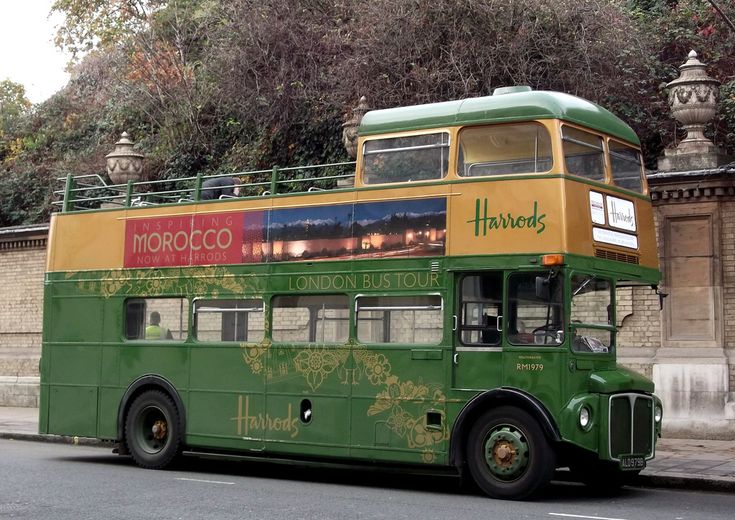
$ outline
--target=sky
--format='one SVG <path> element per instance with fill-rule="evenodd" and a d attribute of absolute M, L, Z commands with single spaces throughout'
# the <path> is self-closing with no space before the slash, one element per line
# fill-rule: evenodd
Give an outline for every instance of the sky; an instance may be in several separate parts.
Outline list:
<path fill-rule="evenodd" d="M 64 19 L 57 15 L 50 19 L 48 17 L 53 0 L 0 0 L 0 76 L 0 81 L 8 79 L 25 87 L 27 98 L 34 104 L 44 101 L 64 86 L 69 81 L 69 74 L 64 71 L 69 57 L 56 48 L 53 42 L 56 26 Z"/>

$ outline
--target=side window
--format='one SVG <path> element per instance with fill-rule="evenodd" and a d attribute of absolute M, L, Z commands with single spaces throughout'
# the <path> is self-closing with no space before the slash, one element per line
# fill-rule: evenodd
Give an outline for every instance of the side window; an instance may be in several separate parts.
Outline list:
<path fill-rule="evenodd" d="M 184 298 L 155 298 L 143 299 L 138 298 L 125 300 L 125 338 L 131 340 L 174 340 L 181 341 L 186 339 L 188 327 L 189 301 Z"/>
<path fill-rule="evenodd" d="M 487 176 L 508 174 L 544 172 L 550 170 L 552 165 L 551 139 L 545 127 L 536 123 L 500 125 L 486 127 L 470 127 L 462 130 L 459 137 L 459 162 L 457 171 L 460 176 L 467 177 Z"/>
<path fill-rule="evenodd" d="M 564 341 L 563 292 L 563 277 L 547 272 L 516 273 L 510 276 L 508 288 L 508 337 L 510 342 L 516 344 L 530 344 L 554 346 L 559 345 Z"/>
<path fill-rule="evenodd" d="M 407 136 L 370 140 L 365 142 L 363 152 L 363 184 L 373 184 L 434 180 L 443 178 L 447 174 L 450 141 L 448 132 L 435 133 L 413 136 Z"/>
<path fill-rule="evenodd" d="M 264 338 L 265 333 L 264 304 L 261 299 L 223 299 L 221 300 L 195 300 L 194 305 L 194 321 L 193 332 L 196 339 L 203 342 L 216 341 L 259 342 Z"/>
<path fill-rule="evenodd" d="M 502 330 L 502 308 L 503 276 L 501 272 L 493 272 L 480 275 L 472 275 L 463 277 L 461 282 L 460 297 L 461 314 L 460 328 L 461 342 L 466 345 L 500 345 Z"/>
<path fill-rule="evenodd" d="M 281 342 L 345 343 L 349 336 L 349 301 L 346 295 L 311 295 L 309 296 L 274 296 L 271 301 L 273 317 L 272 322 L 272 340 Z"/>
<path fill-rule="evenodd" d="M 418 296 L 394 296 L 358 297 L 356 302 L 357 316 L 357 335 L 359 342 L 368 343 L 428 344 L 433 346 L 441 342 L 443 330 L 442 298 L 437 295 L 422 295 Z"/>
<path fill-rule="evenodd" d="M 641 193 L 643 189 L 642 174 L 643 170 L 640 153 L 635 149 L 621 143 L 609 139 L 609 150 L 611 163 L 613 182 L 620 187 Z"/>
<path fill-rule="evenodd" d="M 614 296 L 612 290 L 612 285 L 609 280 L 598 278 L 592 275 L 576 274 L 571 278 L 571 289 L 572 295 L 570 320 L 572 324 L 572 350 L 578 352 L 607 353 L 612 349 L 614 340 L 615 328 L 613 324 L 613 312 Z"/>
<path fill-rule="evenodd" d="M 562 130 L 563 147 L 566 165 L 568 172 L 588 179 L 603 182 L 605 177 L 604 172 L 604 152 L 602 138 L 596 135 L 563 125 Z"/>

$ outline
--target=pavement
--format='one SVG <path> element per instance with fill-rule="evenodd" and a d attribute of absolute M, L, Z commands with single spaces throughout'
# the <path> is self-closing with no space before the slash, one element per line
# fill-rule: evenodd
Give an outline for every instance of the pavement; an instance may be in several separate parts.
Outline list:
<path fill-rule="evenodd" d="M 735 441 L 660 438 L 657 444 L 656 456 L 631 485 L 645 487 L 657 487 L 735 493 Z M 62 442 L 78 444 L 111 446 L 111 444 L 91 439 L 38 434 L 38 408 L 0 407 L 0 438 L 9 439 L 48 442 Z"/>

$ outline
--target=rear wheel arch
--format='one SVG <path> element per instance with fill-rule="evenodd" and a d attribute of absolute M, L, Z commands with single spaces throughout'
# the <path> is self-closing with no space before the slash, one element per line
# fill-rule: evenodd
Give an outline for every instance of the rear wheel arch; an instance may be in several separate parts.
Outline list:
<path fill-rule="evenodd" d="M 117 441 L 124 441 L 125 433 L 125 424 L 127 415 L 130 407 L 137 397 L 150 390 L 157 390 L 168 396 L 173 402 L 177 409 L 180 423 L 179 426 L 182 432 L 185 432 L 186 418 L 183 402 L 178 392 L 173 384 L 165 378 L 159 375 L 150 374 L 141 377 L 130 384 L 126 390 L 119 404 L 117 422 Z"/>

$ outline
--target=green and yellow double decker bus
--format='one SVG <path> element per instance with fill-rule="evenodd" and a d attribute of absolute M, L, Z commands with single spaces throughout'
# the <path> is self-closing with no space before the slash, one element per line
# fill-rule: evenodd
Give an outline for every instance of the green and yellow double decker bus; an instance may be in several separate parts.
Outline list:
<path fill-rule="evenodd" d="M 367 112 L 359 128 L 357 162 L 348 164 L 233 175 L 243 189 L 239 196 L 203 197 L 209 184 L 200 176 L 171 185 L 158 181 L 94 187 L 85 179 L 67 177 L 62 210 L 52 216 L 46 273 L 41 377 L 40 432 L 111 440 L 144 468 L 163 468 L 181 454 L 211 454 L 361 465 L 377 463 L 467 471 L 488 496 L 523 499 L 550 482 L 556 468 L 569 467 L 587 479 L 615 485 L 640 471 L 654 455 L 663 412 L 651 381 L 616 364 L 616 290 L 633 285 L 655 286 L 659 280 L 653 217 L 637 137 L 628 125 L 601 107 L 572 95 L 513 87 L 485 97 Z"/>

